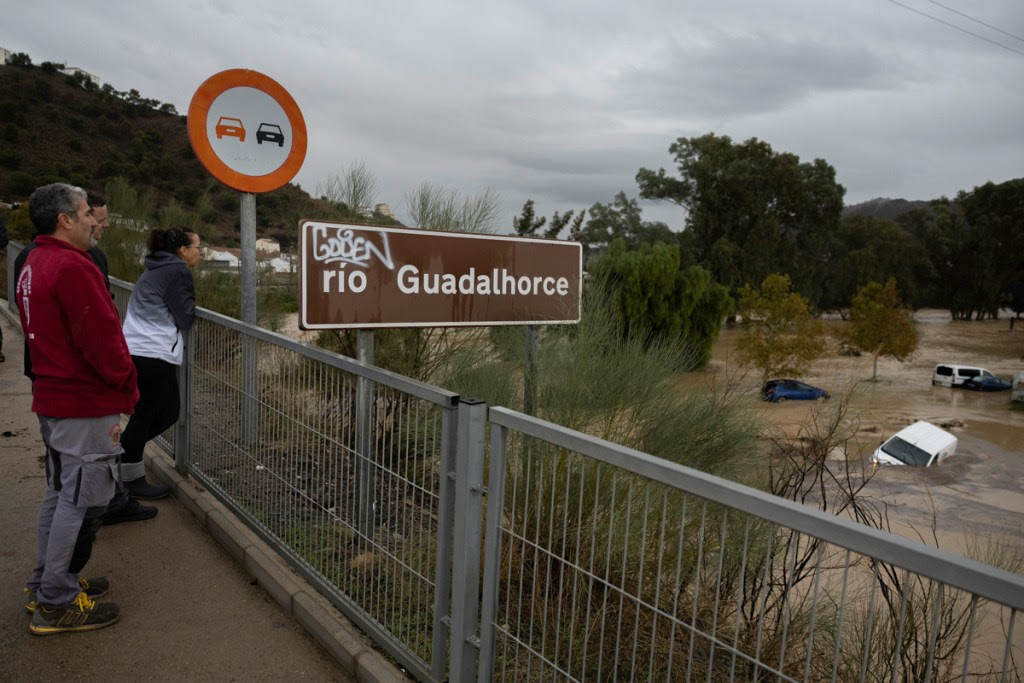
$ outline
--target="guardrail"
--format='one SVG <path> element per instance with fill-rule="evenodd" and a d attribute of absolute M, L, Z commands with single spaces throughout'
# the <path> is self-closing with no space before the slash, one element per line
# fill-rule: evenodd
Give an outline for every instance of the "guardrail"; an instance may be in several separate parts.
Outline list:
<path fill-rule="evenodd" d="M 490 458 L 487 482 L 487 523 L 477 670 L 478 680 L 680 680 L 889 681 L 1020 680 L 1019 659 L 1024 652 L 1024 578 L 1017 575 L 503 408 L 489 408 Z M 461 656 L 453 650 L 453 668 L 463 666 L 461 680 L 468 680 L 477 648 L 464 636 Z M 482 469 L 468 468 L 469 490 L 483 486 Z"/>
<path fill-rule="evenodd" d="M 162 440 L 180 468 L 204 484 L 418 680 L 696 680 L 873 681 L 1020 680 L 1024 638 L 1024 578 L 522 414 L 475 401 L 208 311 L 199 311 L 182 370 L 183 419 Z M 123 312 L 131 285 L 114 280 L 115 300 Z"/>

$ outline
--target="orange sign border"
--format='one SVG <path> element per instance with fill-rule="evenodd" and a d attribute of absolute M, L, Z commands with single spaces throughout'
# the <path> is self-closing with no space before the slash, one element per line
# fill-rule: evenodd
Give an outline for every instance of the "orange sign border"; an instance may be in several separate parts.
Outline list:
<path fill-rule="evenodd" d="M 188 135 L 193 149 L 203 166 L 216 178 L 230 187 L 243 192 L 256 193 L 268 192 L 286 184 L 296 175 L 304 160 L 307 147 L 307 132 L 302 114 L 293 98 L 279 83 L 262 73 L 246 69 L 229 69 L 215 74 L 202 83 L 195 93 L 190 103 L 187 118 Z M 206 120 L 209 109 L 215 99 L 225 91 L 237 87 L 249 87 L 262 91 L 274 99 L 285 111 L 292 129 L 293 142 L 288 156 L 282 165 L 270 173 L 259 176 L 247 175 L 233 170 L 220 160 L 209 141 Z"/>

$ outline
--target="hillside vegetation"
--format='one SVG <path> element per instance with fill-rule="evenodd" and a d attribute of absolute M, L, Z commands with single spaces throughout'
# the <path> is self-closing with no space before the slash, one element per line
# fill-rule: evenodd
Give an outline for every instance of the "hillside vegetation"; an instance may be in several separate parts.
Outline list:
<path fill-rule="evenodd" d="M 186 119 L 173 105 L 142 97 L 136 90 L 121 92 L 107 84 L 99 85 L 82 76 L 65 75 L 58 70 L 62 66 L 47 62 L 35 67 L 23 56 L 17 63 L 0 66 L 0 200 L 11 203 L 24 201 L 38 185 L 61 180 L 101 192 L 111 178 L 124 177 L 140 195 L 151 193 L 153 210 L 175 204 L 186 213 L 196 213 L 197 227 L 213 243 L 225 246 L 238 246 L 239 193 L 213 179 L 197 159 L 187 138 Z M 257 206 L 258 235 L 276 237 L 285 248 L 294 241 L 298 218 L 313 215 L 337 215 L 337 207 L 311 196 L 292 183 L 260 196 Z"/>

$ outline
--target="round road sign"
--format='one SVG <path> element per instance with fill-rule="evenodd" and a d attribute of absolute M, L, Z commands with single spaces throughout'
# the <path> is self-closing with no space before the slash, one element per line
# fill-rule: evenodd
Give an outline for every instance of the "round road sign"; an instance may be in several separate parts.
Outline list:
<path fill-rule="evenodd" d="M 267 192 L 288 183 L 299 170 L 305 157 L 307 138 L 304 120 L 296 103 L 281 85 L 263 73 L 242 69 L 231 69 L 216 74 L 205 81 L 196 92 L 189 106 L 187 124 L 190 141 L 199 160 L 214 177 L 232 188 L 249 193 Z"/>

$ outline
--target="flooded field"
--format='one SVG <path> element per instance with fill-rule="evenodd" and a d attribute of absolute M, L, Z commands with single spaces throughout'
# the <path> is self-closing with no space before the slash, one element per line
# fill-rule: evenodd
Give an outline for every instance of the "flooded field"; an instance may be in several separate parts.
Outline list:
<path fill-rule="evenodd" d="M 746 405 L 770 428 L 774 427 L 795 437 L 815 410 L 831 410 L 847 398 L 849 407 L 844 421 L 855 435 L 843 456 L 866 464 L 872 451 L 886 438 L 916 420 L 928 420 L 954 433 L 959 441 L 956 454 L 939 465 L 928 469 L 892 466 L 878 468 L 865 492 L 888 507 L 894 531 L 965 555 L 966 549 L 965 528 L 976 537 L 991 537 L 1024 559 L 1024 403 L 1011 403 L 1008 392 L 983 393 L 930 385 L 935 364 L 949 362 L 982 366 L 1007 380 L 1024 368 L 1024 321 L 1019 321 L 1011 331 L 1008 319 L 978 322 L 952 322 L 947 311 L 927 310 L 916 313 L 921 339 L 916 355 L 904 363 L 880 357 L 877 382 L 871 382 L 872 366 L 871 356 L 850 357 L 834 355 L 819 361 L 801 379 L 829 390 L 834 399 L 823 403 L 797 401 L 769 405 L 759 399 L 760 373 L 740 368 L 734 356 L 739 327 L 726 327 L 712 351 L 712 361 L 705 371 L 685 376 L 684 385 L 736 383 Z M 282 332 L 303 339 L 293 315 L 285 320 Z M 846 323 L 837 320 L 827 323 L 838 331 Z M 933 516 L 937 519 L 934 533 L 931 528 Z"/>
<path fill-rule="evenodd" d="M 916 355 L 904 363 L 884 358 L 878 360 L 878 382 L 871 382 L 872 364 L 870 356 L 823 358 L 801 379 L 830 391 L 834 398 L 824 406 L 803 400 L 771 405 L 758 399 L 759 374 L 755 371 L 744 374 L 734 359 L 738 328 L 726 328 L 713 351 L 711 366 L 699 380 L 712 383 L 724 381 L 739 382 L 753 409 L 769 424 L 795 435 L 816 409 L 826 409 L 840 399 L 849 398 L 847 422 L 857 434 L 846 456 L 864 462 L 883 440 L 915 420 L 926 420 L 952 431 L 959 439 L 956 455 L 928 469 L 892 466 L 879 468 L 865 492 L 889 505 L 893 530 L 957 552 L 965 552 L 966 534 L 991 537 L 1024 558 L 1024 404 L 1010 402 L 1009 392 L 983 393 L 930 385 L 935 364 L 949 362 L 981 366 L 1008 380 L 1024 367 L 1024 320 L 1011 331 L 1008 319 L 978 322 L 953 322 L 946 311 L 925 310 L 916 314 L 921 338 Z M 835 329 L 845 324 L 841 321 L 829 321 Z M 936 522 L 934 534 L 930 528 L 934 511 Z"/>

